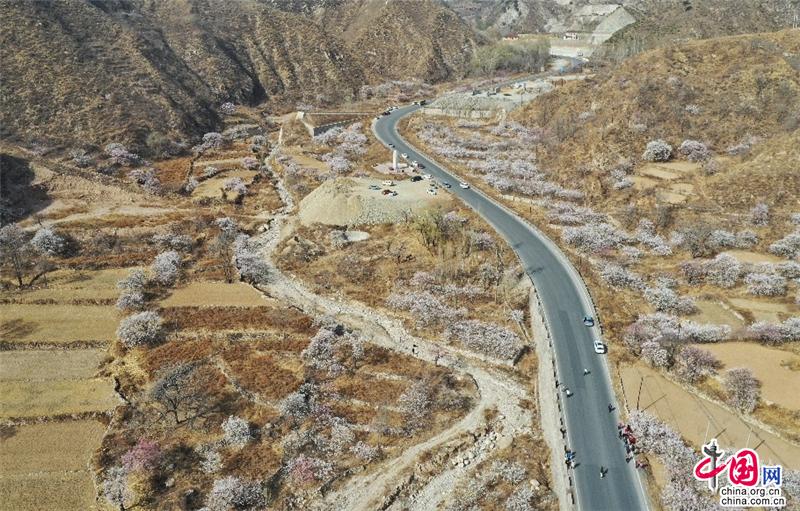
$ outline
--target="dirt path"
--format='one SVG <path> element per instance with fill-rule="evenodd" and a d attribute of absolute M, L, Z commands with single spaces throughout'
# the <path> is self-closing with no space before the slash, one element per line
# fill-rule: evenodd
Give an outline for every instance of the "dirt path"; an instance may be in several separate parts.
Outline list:
<path fill-rule="evenodd" d="M 377 469 L 362 475 L 356 475 L 341 488 L 325 496 L 322 507 L 326 509 L 371 510 L 392 508 L 393 498 L 407 483 L 412 472 L 417 469 L 420 456 L 460 438 L 486 428 L 487 424 L 484 412 L 490 408 L 496 408 L 498 413 L 491 426 L 496 435 L 494 440 L 481 442 L 470 448 L 467 462 L 456 466 L 446 462 L 443 469 L 428 482 L 411 489 L 411 493 L 402 506 L 422 510 L 438 509 L 467 474 L 467 465 L 488 457 L 493 450 L 510 445 L 515 436 L 528 432 L 533 422 L 532 412 L 521 405 L 521 401 L 529 397 L 526 389 L 497 366 L 498 362 L 462 350 L 441 346 L 413 336 L 407 332 L 400 322 L 357 302 L 316 295 L 301 283 L 282 273 L 273 264 L 273 274 L 270 284 L 262 289 L 269 297 L 286 301 L 313 315 L 330 315 L 349 326 L 362 332 L 376 345 L 432 363 L 446 366 L 473 379 L 480 396 L 473 409 L 461 420 L 449 428 L 403 452 L 400 456 L 386 461 Z M 255 238 L 263 256 L 270 261 L 273 251 L 282 238 L 290 235 L 291 228 L 284 227 L 295 204 L 276 175 L 276 187 L 285 205 L 272 220 L 266 230 Z"/>

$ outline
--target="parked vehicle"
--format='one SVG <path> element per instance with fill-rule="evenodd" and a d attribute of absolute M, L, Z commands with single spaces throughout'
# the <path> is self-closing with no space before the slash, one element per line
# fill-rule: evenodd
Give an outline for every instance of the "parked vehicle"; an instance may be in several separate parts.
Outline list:
<path fill-rule="evenodd" d="M 431 180 L 432 179 L 432 175 L 430 174 L 424 174 L 422 177 L 427 180 Z"/>
<path fill-rule="evenodd" d="M 451 186 L 449 182 L 448 182 L 445 181 L 440 184 L 445 188 L 451 188 Z"/>
<path fill-rule="evenodd" d="M 431 195 L 437 195 L 437 193 L 436 189 L 432 188 L 431 188 L 427 190 L 427 193 Z"/>
<path fill-rule="evenodd" d="M 470 187 L 470 185 L 469 184 L 464 182 L 460 182 L 459 185 L 460 188 L 465 189 L 469 189 Z"/>
<path fill-rule="evenodd" d="M 382 183 L 383 186 L 394 186 L 395 183 L 391 180 L 384 180 Z"/>
<path fill-rule="evenodd" d="M 408 154 L 406 153 L 402 153 L 401 156 L 404 159 L 408 159 Z"/>
<path fill-rule="evenodd" d="M 370 185 L 369 188 L 371 190 L 380 190 L 381 188 L 379 186 L 375 185 Z"/>
<path fill-rule="evenodd" d="M 417 175 L 418 176 L 415 176 L 411 177 L 411 182 L 415 182 L 422 181 L 423 178 L 422 177 Z"/>
<path fill-rule="evenodd" d="M 582 321 L 585 326 L 588 327 L 593 327 L 595 323 L 594 318 L 590 316 L 584 316 Z"/>
<path fill-rule="evenodd" d="M 385 189 L 381 191 L 382 195 L 387 195 L 392 194 L 392 191 L 388 189 Z"/>

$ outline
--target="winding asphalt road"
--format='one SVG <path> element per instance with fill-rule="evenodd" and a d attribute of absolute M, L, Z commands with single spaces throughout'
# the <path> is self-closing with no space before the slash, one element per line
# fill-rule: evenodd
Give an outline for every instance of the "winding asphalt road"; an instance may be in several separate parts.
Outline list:
<path fill-rule="evenodd" d="M 593 341 L 599 335 L 598 327 L 588 328 L 582 324 L 584 314 L 596 316 L 587 291 L 571 264 L 553 243 L 514 214 L 475 189 L 463 189 L 458 186 L 460 179 L 409 145 L 397 132 L 397 123 L 403 117 L 417 110 L 419 106 L 406 106 L 374 121 L 373 129 L 378 139 L 386 145 L 393 144 L 400 154 L 407 153 L 409 158 L 424 164 L 427 172 L 440 181 L 448 181 L 453 187 L 449 190 L 487 220 L 515 251 L 533 282 L 542 301 L 547 321 L 553 338 L 560 388 L 568 387 L 573 393 L 571 397 L 561 394 L 565 412 L 569 448 L 576 452 L 577 465 L 574 471 L 576 501 L 579 510 L 637 511 L 648 508 L 647 499 L 640 479 L 631 462 L 626 464 L 624 447 L 617 435 L 617 405 L 604 355 L 594 354 Z M 600 477 L 600 466 L 608 470 L 605 478 Z M 609 413 L 609 403 L 616 408 Z"/>

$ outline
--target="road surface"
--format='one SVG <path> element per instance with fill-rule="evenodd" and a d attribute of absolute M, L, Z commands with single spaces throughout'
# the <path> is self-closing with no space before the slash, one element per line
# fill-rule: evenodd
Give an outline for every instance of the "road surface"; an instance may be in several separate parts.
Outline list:
<path fill-rule="evenodd" d="M 642 484 L 632 462 L 626 464 L 624 447 L 617 435 L 617 405 L 604 356 L 595 354 L 592 346 L 598 327 L 588 328 L 581 323 L 584 314 L 595 316 L 588 294 L 570 264 L 554 244 L 515 215 L 475 189 L 462 189 L 456 176 L 435 163 L 407 143 L 397 132 L 397 123 L 403 117 L 417 110 L 419 106 L 406 106 L 374 121 L 373 129 L 379 140 L 386 145 L 393 144 L 400 154 L 407 153 L 409 160 L 415 160 L 427 166 L 424 171 L 440 181 L 447 181 L 452 185 L 451 192 L 487 220 L 515 251 L 533 282 L 541 299 L 553 340 L 561 389 L 568 387 L 574 394 L 570 397 L 561 394 L 564 405 L 569 448 L 577 453 L 574 474 L 576 502 L 581 511 L 634 511 L 649 508 Z M 600 477 L 600 466 L 608 470 L 605 478 Z M 616 408 L 609 413 L 609 403 Z"/>

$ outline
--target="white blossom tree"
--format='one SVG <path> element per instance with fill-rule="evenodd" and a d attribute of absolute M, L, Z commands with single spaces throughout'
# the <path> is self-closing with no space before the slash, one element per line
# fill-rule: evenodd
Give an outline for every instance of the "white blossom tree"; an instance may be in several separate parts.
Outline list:
<path fill-rule="evenodd" d="M 218 479 L 214 481 L 212 489 L 207 498 L 206 505 L 209 511 L 251 510 L 262 509 L 266 504 L 265 496 L 260 483 L 253 481 L 244 480 L 233 476 L 228 476 L 222 479 Z"/>
<path fill-rule="evenodd" d="M 174 285 L 178 278 L 181 264 L 181 256 L 175 250 L 169 250 L 161 253 L 157 255 L 152 264 L 150 269 L 153 276 L 153 280 L 159 284 L 166 286 Z"/>
<path fill-rule="evenodd" d="M 122 344 L 129 348 L 155 343 L 161 336 L 163 323 L 161 317 L 155 312 L 149 311 L 145 311 L 127 317 L 122 320 L 117 330 L 117 335 Z"/>
<path fill-rule="evenodd" d="M 245 420 L 239 417 L 231 415 L 222 423 L 222 429 L 224 433 L 224 442 L 229 445 L 241 448 L 242 447 L 252 440 L 252 436 L 249 423 Z"/>
<path fill-rule="evenodd" d="M 667 161 L 671 158 L 673 149 L 667 142 L 661 139 L 654 140 L 648 143 L 642 157 L 645 161 L 658 162 L 663 162 Z"/>
<path fill-rule="evenodd" d="M 758 404 L 760 396 L 760 384 L 748 368 L 735 368 L 727 371 L 724 380 L 725 388 L 728 395 L 728 402 L 743 413 L 750 413 L 755 409 Z"/>
<path fill-rule="evenodd" d="M 770 273 L 750 273 L 745 276 L 745 282 L 747 286 L 747 292 L 757 296 L 782 296 L 786 294 L 787 288 L 787 280 L 783 276 Z"/>
<path fill-rule="evenodd" d="M 50 228 L 47 227 L 43 227 L 38 229 L 31 240 L 30 243 L 36 250 L 43 254 L 51 256 L 58 256 L 63 254 L 66 248 L 66 243 L 65 239 Z"/>

